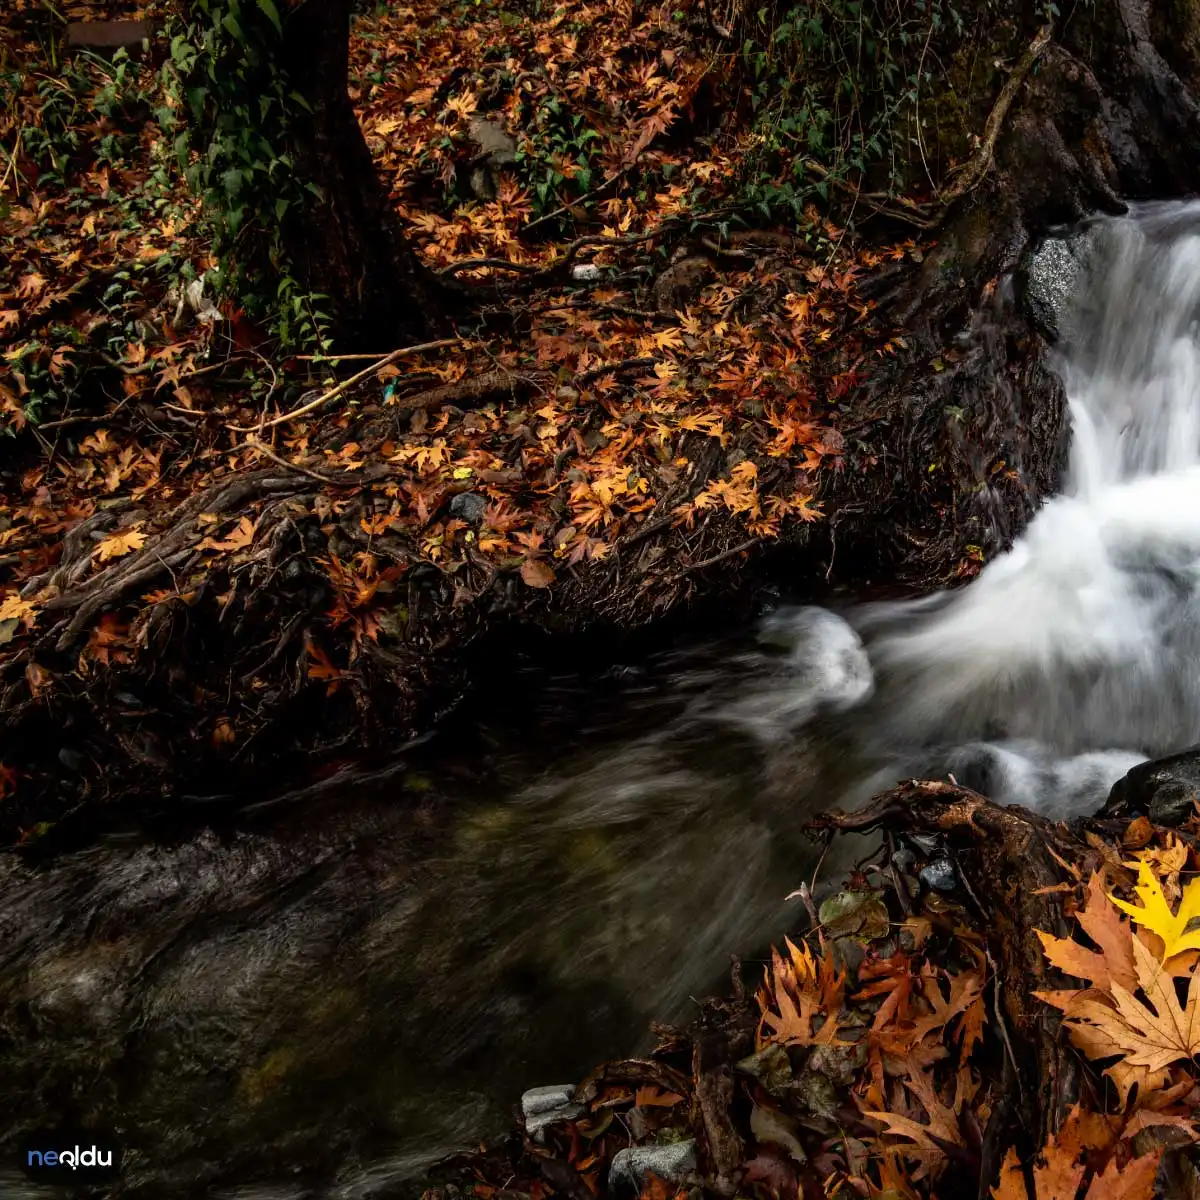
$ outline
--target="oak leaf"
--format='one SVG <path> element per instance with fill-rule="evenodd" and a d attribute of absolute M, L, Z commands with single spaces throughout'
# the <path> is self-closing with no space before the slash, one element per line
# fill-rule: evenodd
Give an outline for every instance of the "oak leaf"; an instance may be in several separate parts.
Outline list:
<path fill-rule="evenodd" d="M 806 1045 L 843 1045 L 836 1036 L 845 982 L 845 973 L 838 974 L 830 955 L 823 953 L 819 962 L 805 946 L 798 947 L 785 937 L 787 957 L 781 956 L 774 946 L 766 983 L 758 998 L 761 1014 L 758 1036 L 759 1049 L 770 1043 Z M 814 1027 L 817 1018 L 825 1018 L 819 1029 Z"/>
<path fill-rule="evenodd" d="M 96 557 L 99 562 L 105 562 L 143 548 L 146 541 L 146 535 L 136 525 L 121 532 L 115 533 L 106 538 L 99 543 L 96 550 Z"/>
<path fill-rule="evenodd" d="M 884 1133 L 908 1139 L 913 1144 L 899 1147 L 904 1156 L 917 1162 L 920 1166 L 913 1176 L 916 1180 L 939 1167 L 946 1157 L 946 1146 L 965 1146 L 958 1118 L 973 1089 L 965 1071 L 958 1074 L 955 1098 L 952 1104 L 946 1104 L 938 1094 L 932 1076 L 922 1069 L 919 1063 L 910 1057 L 903 1080 L 905 1086 L 919 1102 L 928 1117 L 926 1124 L 907 1116 L 887 1111 L 865 1111 L 864 1116 L 881 1124 Z"/>

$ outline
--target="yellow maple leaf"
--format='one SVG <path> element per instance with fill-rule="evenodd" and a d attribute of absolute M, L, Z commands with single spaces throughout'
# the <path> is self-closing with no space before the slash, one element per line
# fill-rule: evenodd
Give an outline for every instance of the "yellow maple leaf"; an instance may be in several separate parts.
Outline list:
<path fill-rule="evenodd" d="M 36 611 L 33 603 L 23 599 L 16 591 L 6 596 L 0 606 L 0 621 L 15 620 L 27 621 L 31 626 L 36 616 Z"/>
<path fill-rule="evenodd" d="M 126 530 L 110 535 L 98 544 L 96 552 L 97 561 L 103 562 L 123 556 L 133 551 L 142 549 L 146 541 L 146 535 L 136 525 Z"/>
<path fill-rule="evenodd" d="M 1162 961 L 1188 950 L 1200 950 L 1200 927 L 1188 930 L 1192 920 L 1200 921 L 1200 879 L 1192 879 L 1183 890 L 1178 910 L 1172 912 L 1157 878 L 1147 862 L 1141 861 L 1136 864 L 1138 872 L 1138 881 L 1134 890 L 1141 901 L 1141 906 L 1134 905 L 1110 895 L 1112 902 L 1138 924 L 1156 934 L 1163 942 Z"/>

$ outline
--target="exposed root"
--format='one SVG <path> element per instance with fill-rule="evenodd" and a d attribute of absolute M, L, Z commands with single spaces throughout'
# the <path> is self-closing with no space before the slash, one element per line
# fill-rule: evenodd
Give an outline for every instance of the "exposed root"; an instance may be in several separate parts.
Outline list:
<path fill-rule="evenodd" d="M 73 617 L 59 636 L 55 648 L 60 653 L 66 651 L 101 610 L 119 602 L 135 588 L 146 584 L 161 574 L 182 566 L 192 554 L 203 535 L 197 527 L 196 519 L 200 513 L 226 514 L 237 511 L 253 501 L 269 495 L 290 495 L 309 490 L 315 486 L 313 482 L 292 474 L 281 477 L 275 469 L 264 469 L 213 485 L 181 504 L 174 513 L 169 531 L 137 553 L 124 557 L 79 586 L 46 600 L 43 606 L 47 612 L 75 612 Z M 77 545 L 85 563 L 90 561 L 90 553 Z M 70 578 L 75 563 L 64 565 Z"/>
<path fill-rule="evenodd" d="M 935 833 L 945 836 L 963 885 L 980 913 L 980 928 L 988 933 L 988 956 L 994 970 L 996 997 L 995 1015 L 1020 1094 L 1014 1098 L 1013 1115 L 1038 1146 L 1058 1128 L 1070 1105 L 1078 1099 L 1079 1071 L 1073 1055 L 1058 1031 L 1058 1017 L 1032 997 L 1034 990 L 1058 987 L 1035 930 L 1068 935 L 1062 904 L 1063 861 L 1085 875 L 1100 865 L 1098 851 L 1065 828 L 1020 807 L 1000 807 L 981 795 L 951 783 L 914 781 L 892 789 L 858 812 L 826 814 L 812 823 L 813 829 L 862 832 L 882 828 L 894 833 Z"/>
<path fill-rule="evenodd" d="M 1041 27 L 1005 83 L 989 115 L 979 147 L 975 154 L 953 174 L 949 186 L 939 191 L 939 199 L 947 207 L 977 187 L 993 165 L 996 146 L 1009 111 L 1027 76 L 1050 43 L 1053 31 L 1053 24 L 1047 23 Z"/>

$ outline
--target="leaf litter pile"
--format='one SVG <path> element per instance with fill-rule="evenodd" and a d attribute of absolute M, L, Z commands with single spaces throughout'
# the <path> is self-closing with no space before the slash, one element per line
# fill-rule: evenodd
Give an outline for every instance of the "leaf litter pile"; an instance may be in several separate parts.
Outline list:
<path fill-rule="evenodd" d="M 1200 805 L 1179 828 L 1154 827 L 1146 817 L 1100 817 L 1070 829 L 1016 809 L 1003 809 L 955 784 L 912 783 L 886 794 L 862 812 L 822 818 L 823 830 L 883 828 L 886 840 L 817 911 L 802 886 L 812 926 L 774 950 L 756 989 L 745 989 L 749 968 L 735 962 L 733 996 L 706 1002 L 689 1030 L 657 1027 L 658 1047 L 648 1058 L 608 1064 L 582 1080 L 559 1120 L 527 1122 L 526 1131 L 443 1164 L 444 1181 L 425 1200 L 446 1200 L 466 1188 L 483 1200 L 628 1194 L 647 1200 L 696 1197 L 992 1197 L 996 1200 L 1142 1200 L 1200 1195 L 1200 1072 Z"/>
<path fill-rule="evenodd" d="M 0 697 L 6 735 L 4 837 L 35 840 L 70 810 L 136 786 L 169 791 L 183 763 L 246 768 L 275 754 L 327 756 L 395 738 L 456 694 L 462 651 L 480 631 L 509 619 L 572 630 L 603 621 L 628 629 L 728 589 L 754 555 L 774 545 L 804 546 L 862 486 L 861 478 L 895 453 L 884 434 L 871 443 L 871 380 L 906 344 L 880 325 L 862 283 L 914 275 L 928 249 L 909 236 L 870 244 L 809 204 L 802 222 L 755 230 L 732 218 L 756 135 L 738 116 L 738 74 L 707 38 L 704 6 L 569 2 L 534 17 L 499 5 L 386 5 L 354 26 L 352 89 L 370 143 L 418 251 L 431 268 L 475 292 L 475 317 L 433 345 L 332 362 L 286 349 L 238 310 L 205 292 L 206 229 L 153 114 L 163 101 L 150 63 L 54 59 L 29 18 L 1 33 L 5 90 L 0 116 L 0 414 L 11 442 L 0 471 Z M 937 524 L 954 502 L 947 474 L 935 461 L 908 502 Z M 79 2 L 68 18 L 141 17 L 145 10 Z M 957 574 L 978 571 L 978 547 L 968 547 Z"/>

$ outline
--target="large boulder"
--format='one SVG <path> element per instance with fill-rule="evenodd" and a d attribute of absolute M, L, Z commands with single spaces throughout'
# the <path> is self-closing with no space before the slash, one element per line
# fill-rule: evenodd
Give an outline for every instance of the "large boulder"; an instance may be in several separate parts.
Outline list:
<path fill-rule="evenodd" d="M 1156 824 L 1172 826 L 1179 825 L 1193 812 L 1200 801 L 1200 745 L 1168 757 L 1149 761 L 1136 766 L 1113 786 L 1104 810 L 1105 815 L 1129 815 L 1143 812 Z"/>

